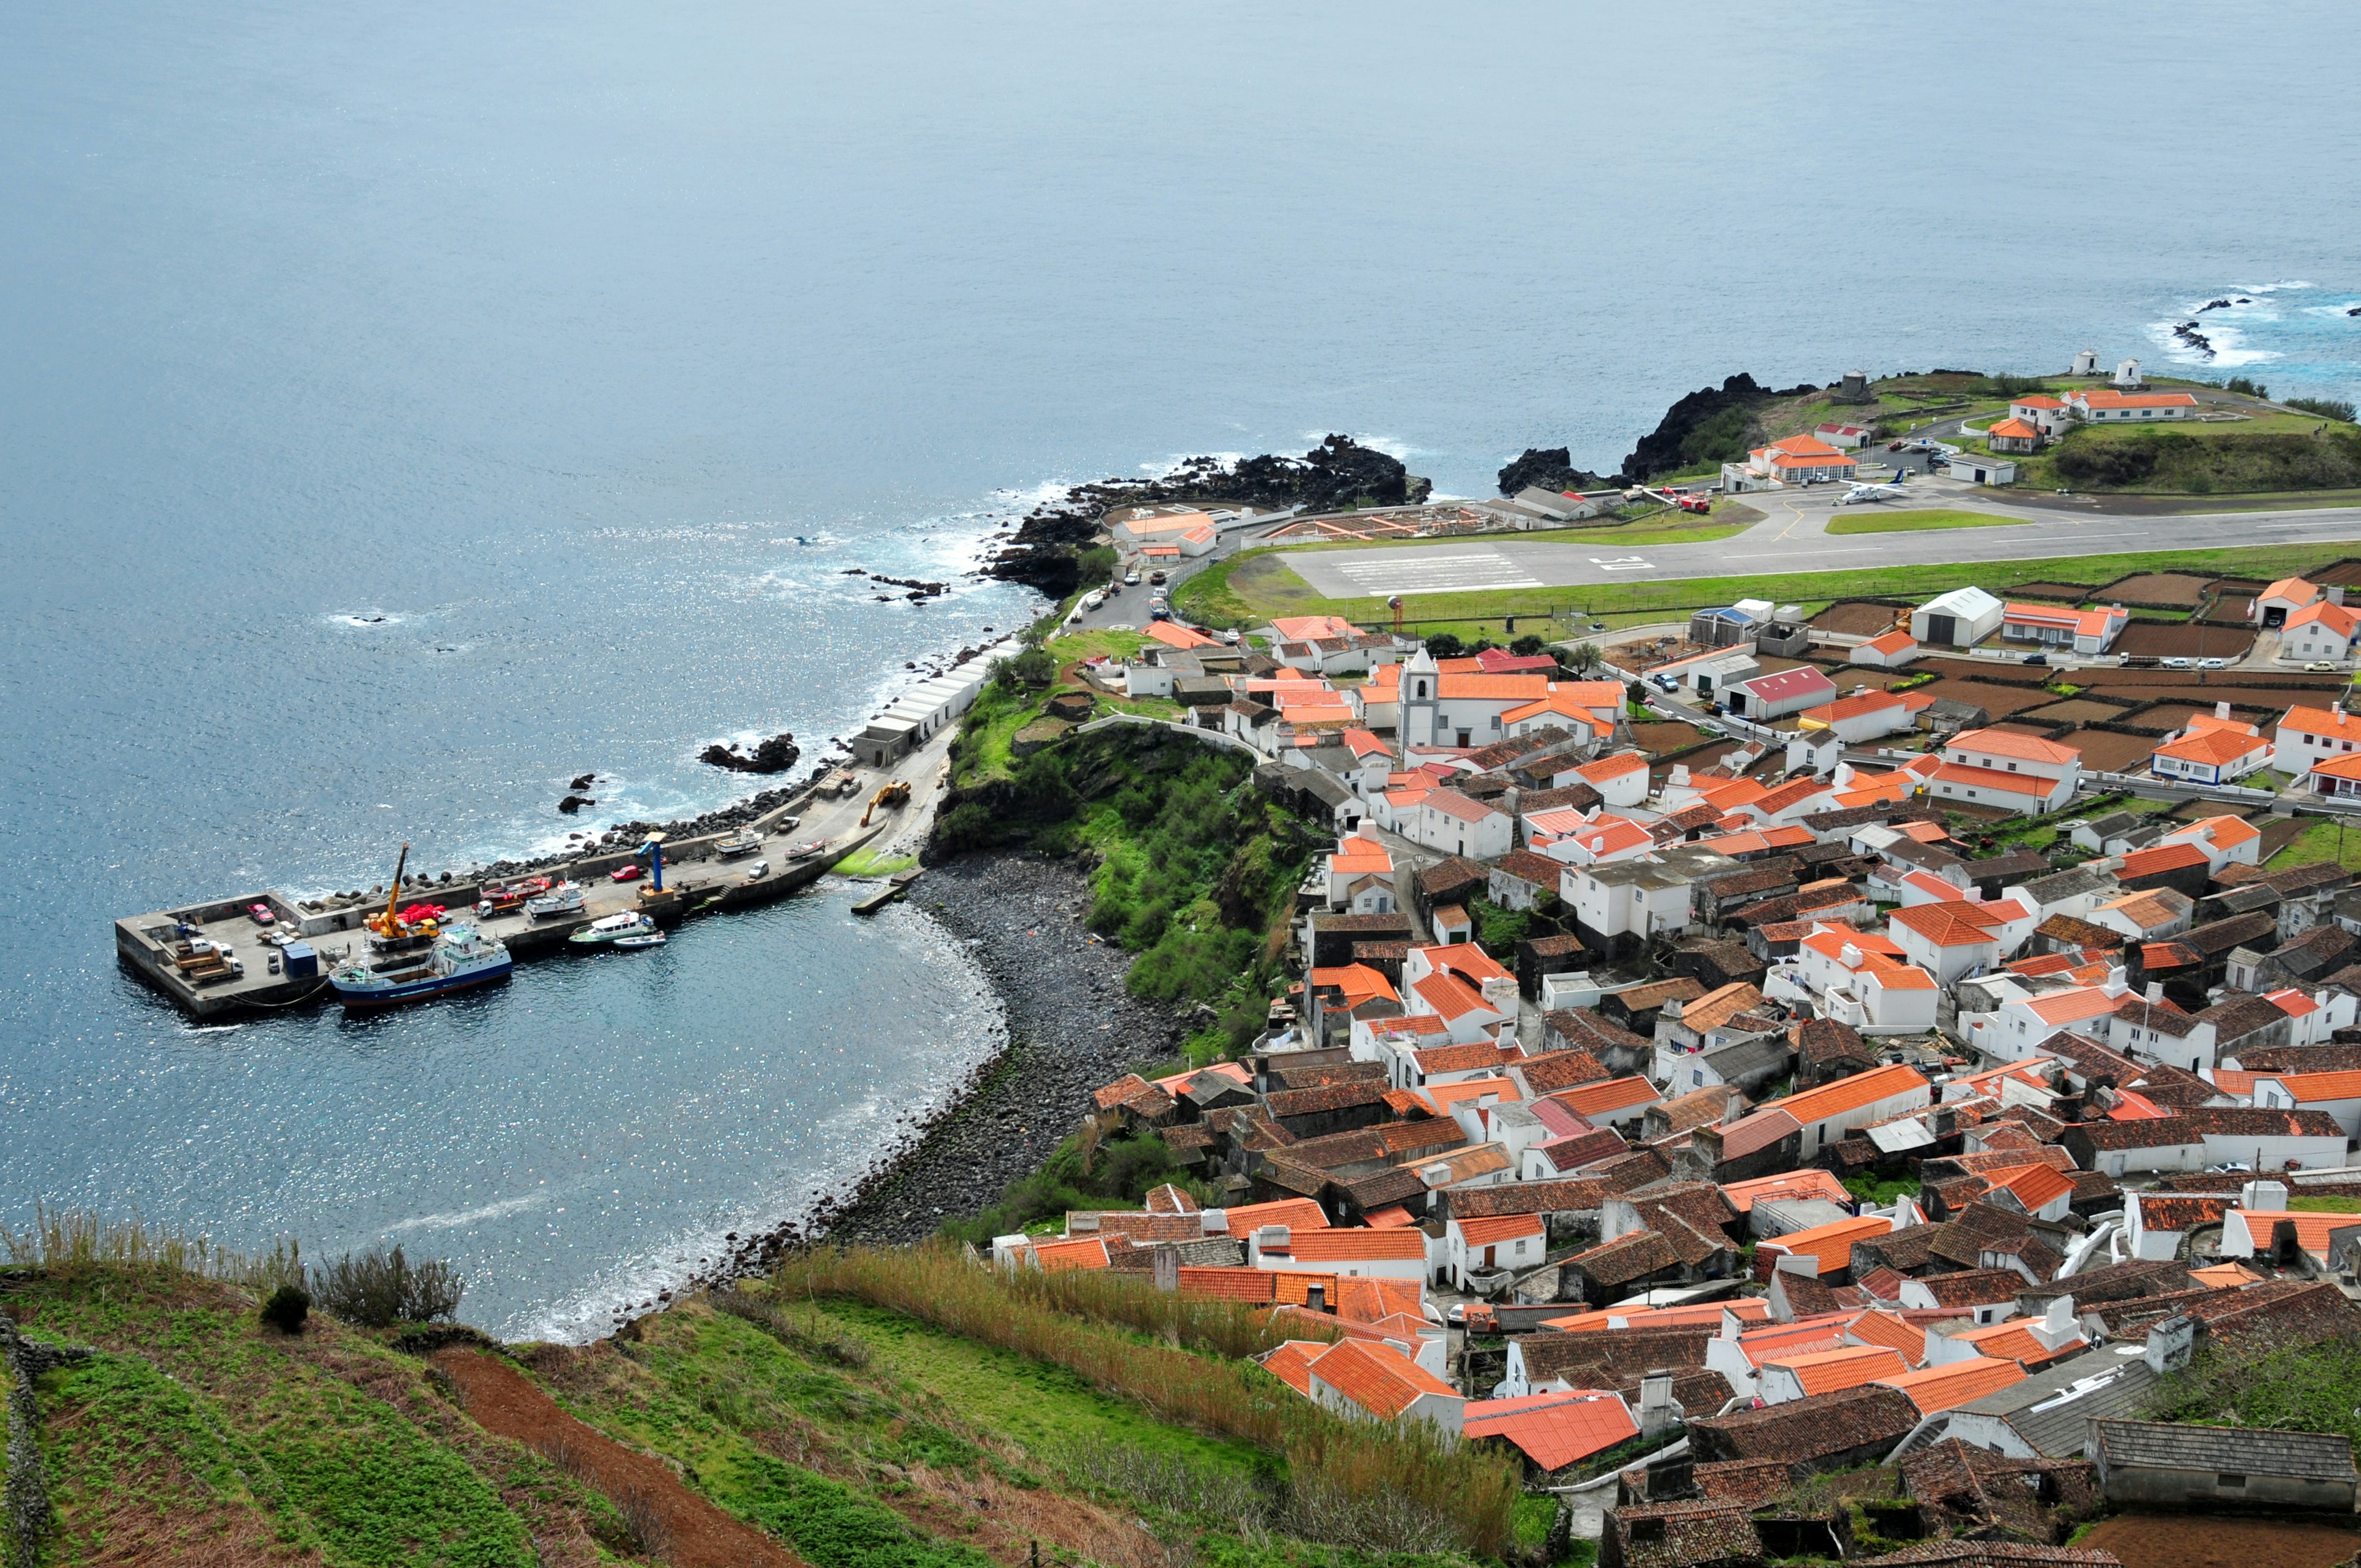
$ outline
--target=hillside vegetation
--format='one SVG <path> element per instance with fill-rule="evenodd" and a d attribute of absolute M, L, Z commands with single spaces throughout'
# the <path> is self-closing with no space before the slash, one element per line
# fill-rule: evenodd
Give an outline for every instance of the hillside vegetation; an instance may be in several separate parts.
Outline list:
<path fill-rule="evenodd" d="M 687 1300 L 594 1346 L 498 1345 L 453 1324 L 365 1330 L 314 1314 L 298 1333 L 265 1325 L 258 1308 L 267 1272 L 118 1261 L 36 1261 L 0 1270 L 0 1307 L 30 1341 L 94 1353 L 31 1380 L 38 1464 L 11 1475 L 11 1499 L 39 1471 L 55 1510 L 35 1543 L 43 1564 L 272 1563 L 358 1568 L 463 1568 L 636 1563 L 939 1568 L 1094 1562 L 1124 1568 L 1363 1568 L 1381 1563 L 1463 1564 L 1516 1550 L 1517 1485 L 1505 1462 L 1327 1416 L 1237 1358 L 1283 1337 L 1246 1308 L 1179 1299 L 1123 1280 L 996 1276 L 957 1248 L 812 1255 L 774 1277 Z"/>

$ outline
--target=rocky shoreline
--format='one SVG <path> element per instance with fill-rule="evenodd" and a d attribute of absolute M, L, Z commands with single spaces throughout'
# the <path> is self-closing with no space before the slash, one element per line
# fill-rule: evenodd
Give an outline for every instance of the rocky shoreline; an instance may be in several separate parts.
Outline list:
<path fill-rule="evenodd" d="M 1185 1008 L 1133 997 L 1123 988 L 1132 955 L 1097 939 L 1081 923 L 1090 897 L 1085 870 L 1074 861 L 1024 853 L 986 853 L 963 857 L 929 869 L 913 889 L 911 902 L 969 948 L 1007 1012 L 1010 1044 L 840 1198 L 822 1199 L 807 1215 L 758 1235 L 728 1237 L 729 1255 L 664 1299 L 762 1270 L 782 1252 L 822 1240 L 909 1244 L 931 1235 L 945 1219 L 974 1214 L 997 1200 L 1007 1182 L 1033 1173 L 1080 1121 L 1092 1091 L 1139 1063 L 1171 1057 L 1186 1033 Z"/>

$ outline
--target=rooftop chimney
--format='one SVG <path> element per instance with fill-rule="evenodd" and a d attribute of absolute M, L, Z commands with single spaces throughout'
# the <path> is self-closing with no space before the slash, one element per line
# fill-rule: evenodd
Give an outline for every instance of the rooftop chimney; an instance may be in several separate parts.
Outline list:
<path fill-rule="evenodd" d="M 2227 722 L 2231 718 L 2231 707 L 2228 701 L 2224 699 L 2217 702 L 2215 706 L 2215 717 L 2220 720 Z"/>
<path fill-rule="evenodd" d="M 1283 1224 L 1268 1224 L 1259 1228 L 1257 1234 L 1257 1246 L 1259 1251 L 1286 1253 L 1290 1249 L 1291 1233 L 1290 1226 Z"/>
<path fill-rule="evenodd" d="M 1307 1288 L 1306 1309 L 1314 1312 L 1325 1312 L 1330 1310 L 1326 1298 L 1326 1287 L 1323 1284 L 1312 1284 Z"/>
<path fill-rule="evenodd" d="M 1484 1003 L 1497 1012 L 1511 1015 L 1517 1012 L 1518 983 L 1513 977 L 1504 975 L 1486 978 L 1482 982 L 1481 992 Z"/>
<path fill-rule="evenodd" d="M 1674 1375 L 1669 1369 L 1656 1368 L 1645 1372 L 1641 1384 L 1639 1419 L 1642 1432 L 1652 1434 L 1671 1425 L 1681 1414 L 1680 1409 L 1673 1398 Z"/>
<path fill-rule="evenodd" d="M 2239 1207 L 2247 1212 L 2284 1212 L 2289 1201 L 2289 1189 L 2281 1182 L 2267 1179 L 2256 1179 L 2246 1183 L 2241 1187 Z"/>
<path fill-rule="evenodd" d="M 2196 1322 L 2185 1313 L 2177 1314 L 2150 1328 L 2147 1336 L 2144 1357 L 2150 1370 L 2160 1375 L 2185 1367 L 2192 1359 Z"/>

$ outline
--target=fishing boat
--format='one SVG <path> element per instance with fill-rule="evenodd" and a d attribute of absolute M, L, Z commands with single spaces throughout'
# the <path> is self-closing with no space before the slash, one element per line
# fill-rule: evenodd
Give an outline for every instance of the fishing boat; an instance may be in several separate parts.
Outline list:
<path fill-rule="evenodd" d="M 585 893 L 581 886 L 570 881 L 566 881 L 526 901 L 525 909 L 529 918 L 539 919 L 582 912 L 585 905 Z"/>
<path fill-rule="evenodd" d="M 762 835 L 750 829 L 741 829 L 724 836 L 716 841 L 715 850 L 719 857 L 726 859 L 756 852 L 761 849 L 763 842 Z"/>
<path fill-rule="evenodd" d="M 791 846 L 787 852 L 787 858 L 794 861 L 807 860 L 826 850 L 829 840 L 817 839 Z"/>
<path fill-rule="evenodd" d="M 385 910 L 366 918 L 364 956 L 332 971 L 329 978 L 345 1007 L 351 1010 L 372 1010 L 399 1005 L 504 980 L 512 972 L 512 961 L 506 947 L 466 924 L 446 921 L 440 906 L 414 905 L 405 911 L 399 907 L 407 848 L 404 844 Z"/>
<path fill-rule="evenodd" d="M 664 946 L 666 938 L 662 931 L 653 931 L 645 934 L 618 938 L 612 941 L 611 946 L 620 949 L 635 949 Z"/>
<path fill-rule="evenodd" d="M 599 918 L 571 933 L 567 938 L 569 945 L 587 947 L 605 945 L 637 937 L 659 935 L 654 922 L 643 914 L 629 911 Z"/>

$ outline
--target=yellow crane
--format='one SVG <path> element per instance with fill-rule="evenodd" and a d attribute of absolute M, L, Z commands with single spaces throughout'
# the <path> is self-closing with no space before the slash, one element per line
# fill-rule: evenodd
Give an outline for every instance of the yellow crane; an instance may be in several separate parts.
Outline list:
<path fill-rule="evenodd" d="M 389 892 L 388 903 L 382 914 L 369 919 L 365 923 L 379 935 L 389 938 L 407 934 L 397 912 L 402 886 L 402 876 L 410 846 L 406 841 L 401 848 Z"/>

